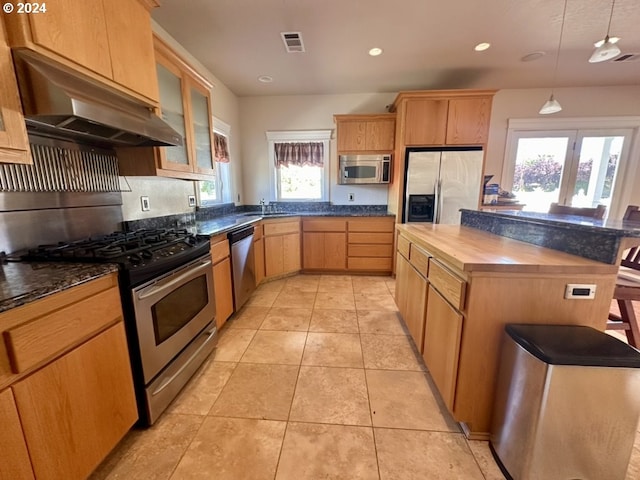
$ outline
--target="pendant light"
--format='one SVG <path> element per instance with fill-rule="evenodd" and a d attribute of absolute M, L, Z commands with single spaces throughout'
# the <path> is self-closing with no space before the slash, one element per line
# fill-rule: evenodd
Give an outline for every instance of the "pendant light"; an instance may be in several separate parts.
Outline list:
<path fill-rule="evenodd" d="M 615 0 L 613 0 L 606 35 L 604 39 L 594 44 L 596 48 L 589 59 L 589 63 L 596 63 L 605 61 L 617 57 L 621 52 L 620 48 L 615 44 L 619 41 L 618 37 L 609 37 L 611 23 L 615 4 Z"/>
<path fill-rule="evenodd" d="M 565 0 L 564 4 L 562 20 L 555 65 L 552 85 L 553 85 L 552 91 L 549 99 L 542 107 L 539 111 L 539 114 L 551 114 L 556 113 L 562 110 L 560 103 L 554 98 L 553 88 L 555 88 L 559 58 L 563 33 L 564 25 L 566 14 L 567 0 Z"/>

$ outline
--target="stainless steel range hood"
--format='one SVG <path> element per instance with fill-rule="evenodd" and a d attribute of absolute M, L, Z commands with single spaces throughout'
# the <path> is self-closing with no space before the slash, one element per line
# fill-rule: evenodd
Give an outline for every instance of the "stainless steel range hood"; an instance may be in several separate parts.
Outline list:
<path fill-rule="evenodd" d="M 168 146 L 181 145 L 183 141 L 181 136 L 166 123 L 152 112 L 151 105 L 146 105 L 134 99 L 107 87 L 27 50 L 14 51 L 14 59 L 27 128 L 30 132 L 55 138 L 111 147 L 126 146 Z"/>

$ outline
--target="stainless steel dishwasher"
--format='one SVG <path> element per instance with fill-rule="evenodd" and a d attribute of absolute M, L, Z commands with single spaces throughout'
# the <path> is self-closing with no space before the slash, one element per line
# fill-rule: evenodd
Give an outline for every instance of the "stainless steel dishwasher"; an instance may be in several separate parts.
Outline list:
<path fill-rule="evenodd" d="M 238 311 L 248 299 L 256 287 L 255 278 L 253 245 L 254 227 L 251 226 L 233 231 L 228 234 L 231 250 L 232 275 L 233 279 L 234 306 L 234 310 Z"/>

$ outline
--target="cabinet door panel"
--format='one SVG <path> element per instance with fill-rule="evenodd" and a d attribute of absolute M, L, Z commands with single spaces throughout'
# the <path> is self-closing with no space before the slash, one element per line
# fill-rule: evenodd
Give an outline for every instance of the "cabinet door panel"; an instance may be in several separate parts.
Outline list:
<path fill-rule="evenodd" d="M 336 232 L 332 233 L 324 233 L 324 268 L 334 270 L 341 270 L 346 268 L 346 233 L 341 233 Z"/>
<path fill-rule="evenodd" d="M 423 342 L 425 323 L 425 317 L 427 302 L 427 281 L 409 264 L 406 272 L 408 295 L 406 303 L 406 313 L 405 322 L 410 333 L 419 352 L 423 352 Z"/>
<path fill-rule="evenodd" d="M 22 112 L 12 60 L 10 48 L 8 47 L 4 23 L 0 21 L 0 83 L 1 87 L 0 92 L 0 163 L 32 163 L 24 120 Z"/>
<path fill-rule="evenodd" d="M 46 13 L 28 15 L 34 43 L 50 50 L 72 61 L 108 78 L 113 78 L 109 50 L 108 35 L 103 6 L 103 0 L 57 0 L 46 4 L 47 9 Z"/>
<path fill-rule="evenodd" d="M 283 235 L 283 273 L 287 273 L 299 271 L 301 267 L 300 248 L 300 233 L 291 234 Z"/>
<path fill-rule="evenodd" d="M 308 269 L 320 269 L 324 268 L 324 233 L 308 232 L 303 233 L 303 268 Z"/>
<path fill-rule="evenodd" d="M 114 80 L 136 92 L 141 94 L 156 102 L 159 98 L 155 62 L 150 15 L 146 8 L 138 0 L 104 0 L 103 4 L 106 23 L 109 27 L 108 38 Z"/>
<path fill-rule="evenodd" d="M 446 143 L 454 145 L 483 144 L 487 142 L 492 100 L 492 98 L 458 98 L 449 100 L 449 111 L 447 121 Z"/>
<path fill-rule="evenodd" d="M 282 274 L 283 272 L 283 236 L 279 235 L 275 236 L 264 237 L 265 259 L 265 276 L 270 277 Z"/>
<path fill-rule="evenodd" d="M 399 253 L 396 254 L 396 284 L 394 294 L 395 301 L 399 311 L 406 323 L 406 304 L 408 296 L 409 280 L 408 278 L 410 265 L 408 261 Z"/>
<path fill-rule="evenodd" d="M 254 249 L 255 267 L 256 285 L 259 285 L 265 277 L 265 257 L 264 242 L 262 238 L 254 241 Z"/>
<path fill-rule="evenodd" d="M 15 398 L 36 477 L 43 480 L 72 479 L 86 478 L 115 446 L 138 418 L 123 323 L 119 323 L 67 354 L 14 385 Z"/>
<path fill-rule="evenodd" d="M 366 122 L 362 121 L 349 121 L 347 122 L 340 122 L 338 125 L 338 146 L 337 148 L 339 152 L 346 151 L 362 151 L 366 149 Z"/>
<path fill-rule="evenodd" d="M 216 306 L 216 325 L 219 329 L 233 313 L 233 297 L 231 271 L 231 262 L 229 257 L 228 257 L 213 266 L 214 289 Z"/>
<path fill-rule="evenodd" d="M 444 145 L 446 136 L 447 118 L 448 100 L 412 99 L 406 103 L 405 124 L 405 143 L 407 146 L 418 145 Z"/>
<path fill-rule="evenodd" d="M 195 84 L 190 82 L 190 114 L 193 136 L 193 155 L 195 159 L 195 169 L 197 173 L 211 174 L 215 173 L 212 147 L 213 143 L 211 123 L 211 113 L 209 93 L 206 89 L 202 88 Z"/>
<path fill-rule="evenodd" d="M 450 306 L 436 290 L 429 286 L 423 356 L 426 365 L 448 409 L 453 412 L 458 365 L 463 318 L 461 314 Z"/>
<path fill-rule="evenodd" d="M 10 480 L 21 479 L 28 480 L 34 478 L 30 460 L 21 425 L 11 389 L 6 389 L 0 393 L 0 417 L 2 424 L 2 432 L 0 435 L 0 480 Z"/>
<path fill-rule="evenodd" d="M 395 120 L 378 120 L 374 121 L 366 122 L 366 150 L 373 151 L 392 151 L 394 147 L 395 129 Z"/>

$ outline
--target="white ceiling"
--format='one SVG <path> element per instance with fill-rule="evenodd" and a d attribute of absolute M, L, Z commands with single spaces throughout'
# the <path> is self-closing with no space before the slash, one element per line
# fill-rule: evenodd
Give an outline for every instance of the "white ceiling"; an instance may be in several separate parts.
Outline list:
<path fill-rule="evenodd" d="M 161 6 L 152 12 L 155 20 L 238 96 L 393 92 L 416 89 L 480 88 L 527 88 L 552 86 L 564 2 L 558 0 L 161 0 Z M 616 0 L 610 34 L 621 37 L 619 45 L 623 53 L 639 54 L 635 61 L 588 64 L 594 42 L 605 36 L 611 7 L 610 0 L 568 0 L 556 86 L 595 86 L 640 85 L 640 0 Z M 306 53 L 286 53 L 280 35 L 284 31 L 302 32 Z M 546 55 L 536 61 L 524 62 L 520 58 L 534 51 L 545 51 Z M 490 50 L 478 53 L 472 49 L 478 42 L 491 42 Z M 385 53 L 375 58 L 366 54 L 371 47 L 381 47 Z M 256 79 L 261 75 L 273 76 L 273 83 L 263 84 Z"/>

